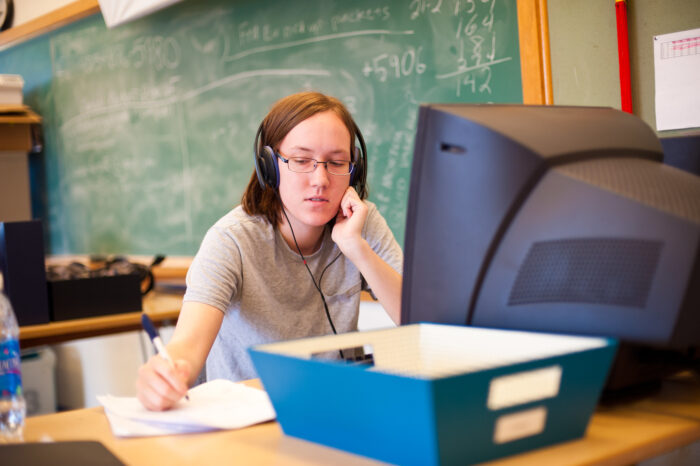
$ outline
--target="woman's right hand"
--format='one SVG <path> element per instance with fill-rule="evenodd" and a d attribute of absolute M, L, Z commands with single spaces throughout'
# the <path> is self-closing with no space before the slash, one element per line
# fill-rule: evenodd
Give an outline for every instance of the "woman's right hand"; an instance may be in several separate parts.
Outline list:
<path fill-rule="evenodd" d="M 136 383 L 137 397 L 147 409 L 155 411 L 162 411 L 170 408 L 186 395 L 188 388 L 187 382 L 191 372 L 190 362 L 180 359 L 174 361 L 174 367 L 165 359 L 158 355 L 154 355 L 143 365 L 139 369 Z"/>

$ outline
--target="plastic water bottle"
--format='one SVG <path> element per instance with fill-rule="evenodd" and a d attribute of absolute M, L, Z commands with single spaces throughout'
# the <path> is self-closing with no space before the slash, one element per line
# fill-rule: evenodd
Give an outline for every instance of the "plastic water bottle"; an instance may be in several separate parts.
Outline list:
<path fill-rule="evenodd" d="M 22 391 L 21 376 L 21 363 L 19 347 L 19 327 L 10 302 L 3 292 L 2 279 L 2 274 L 0 274 L 0 443 L 5 443 L 22 441 L 26 406 Z"/>

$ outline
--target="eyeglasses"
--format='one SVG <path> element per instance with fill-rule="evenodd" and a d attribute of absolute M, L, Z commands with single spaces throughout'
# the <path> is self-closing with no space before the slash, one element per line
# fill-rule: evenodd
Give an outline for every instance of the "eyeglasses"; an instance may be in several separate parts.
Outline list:
<path fill-rule="evenodd" d="M 306 173 L 313 172 L 319 164 L 324 164 L 328 173 L 335 175 L 348 175 L 352 172 L 353 164 L 352 162 L 343 160 L 331 160 L 323 162 L 310 158 L 296 157 L 284 158 L 281 154 L 277 153 L 275 154 L 285 163 L 291 171 L 299 173 Z"/>

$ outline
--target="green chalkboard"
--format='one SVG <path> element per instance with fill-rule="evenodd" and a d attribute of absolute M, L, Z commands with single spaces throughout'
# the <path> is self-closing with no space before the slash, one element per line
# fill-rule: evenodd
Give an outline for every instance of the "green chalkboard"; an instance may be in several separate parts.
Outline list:
<path fill-rule="evenodd" d="M 25 77 L 25 101 L 44 117 L 45 149 L 40 168 L 34 170 L 35 205 L 47 223 L 50 253 L 110 253 L 194 255 L 207 228 L 238 203 L 253 169 L 252 146 L 255 130 L 273 102 L 284 95 L 306 89 L 320 90 L 340 98 L 350 108 L 368 144 L 370 199 L 376 203 L 402 244 L 418 104 L 424 102 L 522 102 L 516 0 L 310 1 L 185 1 L 142 19 L 108 30 L 98 14 L 0 53 L 0 73 L 18 73 Z"/>

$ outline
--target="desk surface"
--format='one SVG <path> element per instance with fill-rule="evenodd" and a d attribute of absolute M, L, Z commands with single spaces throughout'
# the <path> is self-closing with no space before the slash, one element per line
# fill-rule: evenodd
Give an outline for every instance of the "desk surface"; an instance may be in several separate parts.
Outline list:
<path fill-rule="evenodd" d="M 126 464 L 217 464 L 234 462 L 244 464 L 378 464 L 369 459 L 283 435 L 277 422 L 270 422 L 243 429 L 200 434 L 127 439 L 116 438 L 112 434 L 102 408 L 91 408 L 28 418 L 25 433 L 26 441 L 55 440 L 99 440 Z M 601 408 L 594 414 L 584 438 L 510 457 L 489 464 L 502 466 L 519 465 L 579 465 L 586 464 L 627 465 L 662 454 L 700 439 L 700 418 L 680 417 L 666 413 L 663 409 L 673 400 L 674 407 L 685 412 L 700 412 L 700 386 L 697 379 L 687 383 L 665 386 L 660 393 L 641 402 L 620 404 L 613 407 Z M 259 387 L 259 381 L 253 380 L 245 383 Z"/>

